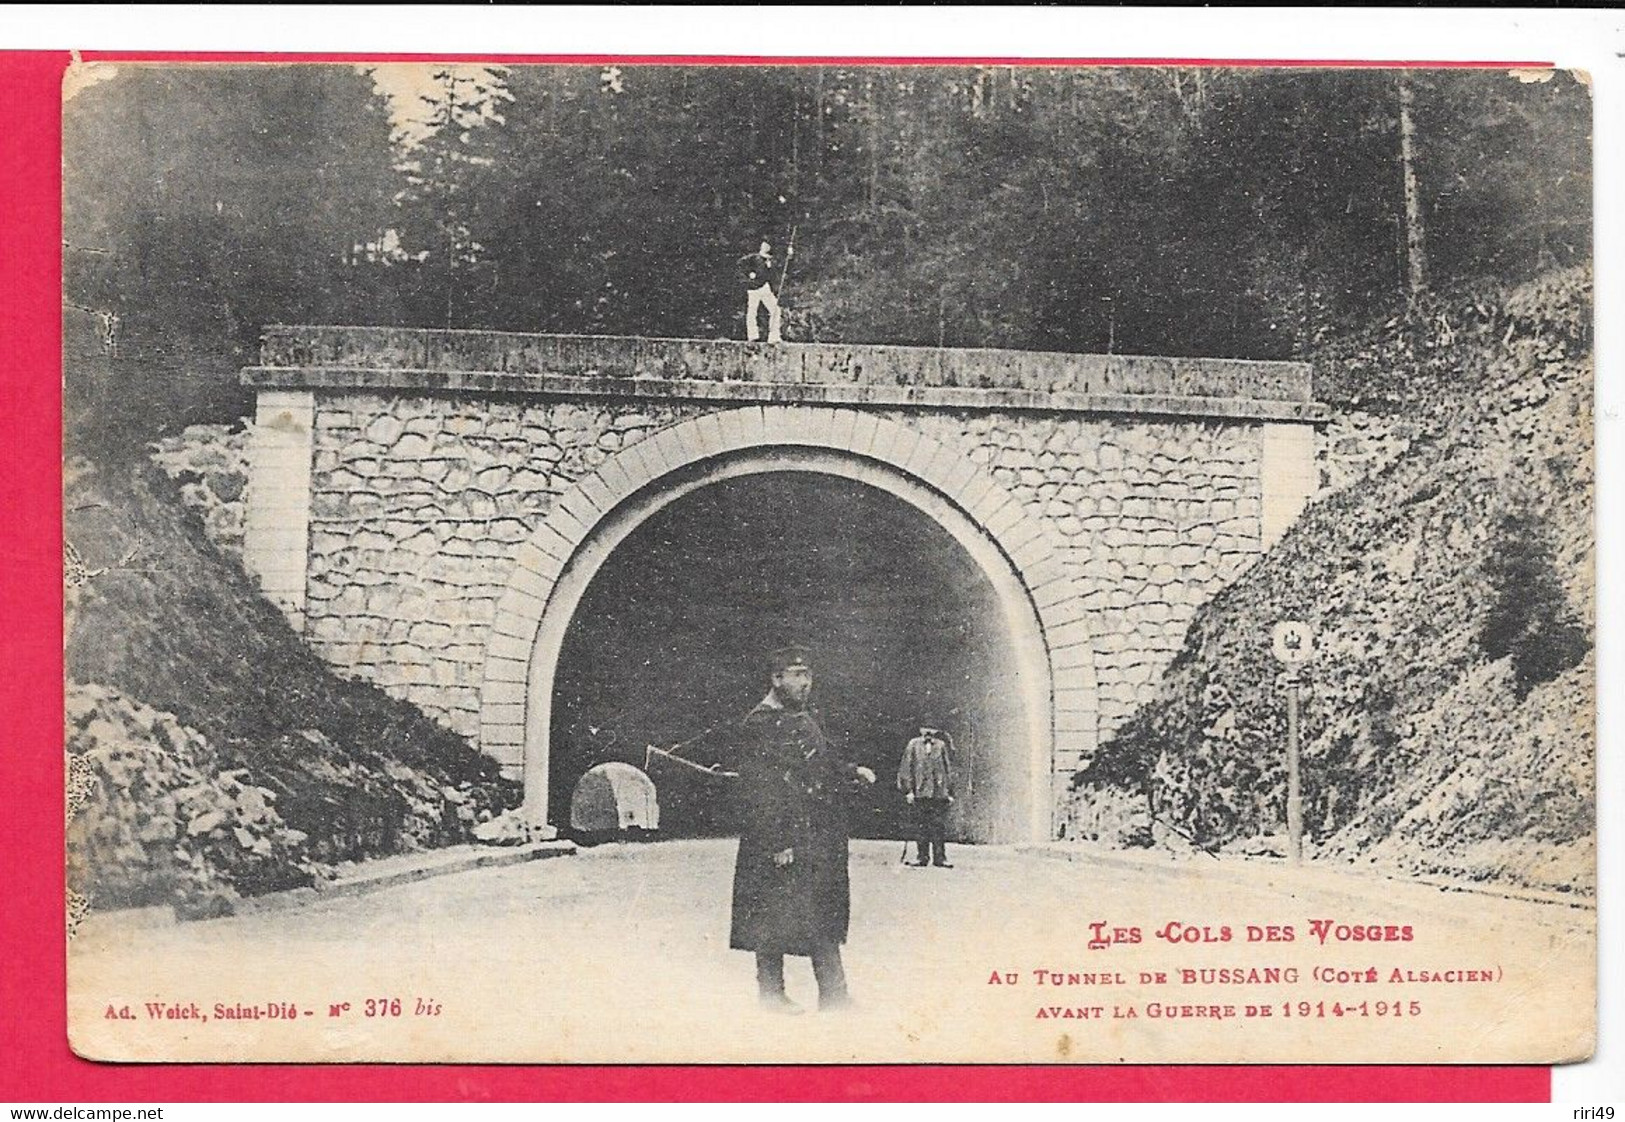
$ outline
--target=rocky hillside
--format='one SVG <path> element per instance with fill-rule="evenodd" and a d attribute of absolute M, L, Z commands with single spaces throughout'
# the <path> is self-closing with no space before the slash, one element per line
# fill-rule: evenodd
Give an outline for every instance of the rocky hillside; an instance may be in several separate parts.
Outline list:
<path fill-rule="evenodd" d="M 159 440 L 151 449 L 151 460 L 178 484 L 182 502 L 199 517 L 205 536 L 223 555 L 240 564 L 242 556 L 246 514 L 245 494 L 250 474 L 249 451 L 251 434 L 246 422 L 235 425 L 195 425 Z"/>
<path fill-rule="evenodd" d="M 211 544 L 202 521 L 213 511 L 150 463 L 98 468 L 76 460 L 69 465 L 65 497 L 69 592 L 67 649 L 69 774 L 77 810 L 70 824 L 70 887 L 97 908 L 167 903 L 201 915 L 229 911 L 235 897 L 317 881 L 337 862 L 468 840 L 474 827 L 517 802 L 518 790 L 462 739 L 370 685 L 340 679 L 315 657 L 239 567 Z"/>
<path fill-rule="evenodd" d="M 1343 341 L 1317 361 L 1318 394 L 1341 411 L 1404 429 L 1404 454 L 1344 490 L 1322 495 L 1270 553 L 1198 614 L 1154 701 L 1134 716 L 1076 781 L 1075 832 L 1140 845 L 1166 828 L 1202 844 L 1279 851 L 1284 809 L 1284 701 L 1269 648 L 1270 627 L 1279 619 L 1307 619 L 1317 631 L 1319 651 L 1304 709 L 1304 784 L 1307 849 L 1316 856 L 1561 891 L 1594 892 L 1594 748 L 1591 279 L 1574 269 L 1495 296 L 1441 303 L 1418 320 Z"/>

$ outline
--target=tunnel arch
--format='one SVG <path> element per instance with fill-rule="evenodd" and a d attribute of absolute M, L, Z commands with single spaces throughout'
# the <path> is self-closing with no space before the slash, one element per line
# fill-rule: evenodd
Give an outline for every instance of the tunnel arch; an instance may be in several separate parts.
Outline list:
<path fill-rule="evenodd" d="M 755 474 L 792 471 L 836 476 L 885 491 L 923 513 L 947 531 L 993 585 L 1020 666 L 1030 774 L 1020 834 L 1030 841 L 1054 836 L 1057 786 L 1095 746 L 1097 708 L 1093 662 L 1084 606 L 1052 531 L 961 450 L 893 420 L 855 409 L 754 406 L 700 416 L 669 427 L 616 453 L 559 498 L 519 551 L 493 621 L 481 688 L 480 748 L 524 780 L 526 816 L 539 825 L 547 818 L 553 683 L 566 633 L 592 578 L 632 531 L 667 505 L 710 484 Z"/>

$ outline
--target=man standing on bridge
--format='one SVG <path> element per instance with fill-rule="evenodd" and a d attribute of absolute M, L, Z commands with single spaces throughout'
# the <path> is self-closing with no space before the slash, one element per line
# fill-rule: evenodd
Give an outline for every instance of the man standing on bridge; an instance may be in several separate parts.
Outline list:
<path fill-rule="evenodd" d="M 755 342 L 760 340 L 759 314 L 764 307 L 769 317 L 768 343 L 781 343 L 781 312 L 778 295 L 783 279 L 782 274 L 775 275 L 776 263 L 770 242 L 763 240 L 756 253 L 743 256 L 738 261 L 739 280 L 747 295 L 747 314 L 746 331 L 747 341 Z M 793 252 L 792 246 L 786 252 L 786 265 Z"/>
<path fill-rule="evenodd" d="M 823 732 L 816 711 L 807 705 L 813 681 L 806 649 L 792 646 L 774 653 L 770 661 L 771 690 L 743 721 L 739 760 L 743 817 L 733 888 L 730 947 L 754 952 L 761 1004 L 773 1012 L 801 1012 L 785 993 L 784 955 L 809 956 L 818 986 L 820 1009 L 838 1009 L 850 1004 L 840 950 L 849 930 L 850 896 L 845 794 L 858 783 L 874 784 L 874 771 L 846 761 Z"/>

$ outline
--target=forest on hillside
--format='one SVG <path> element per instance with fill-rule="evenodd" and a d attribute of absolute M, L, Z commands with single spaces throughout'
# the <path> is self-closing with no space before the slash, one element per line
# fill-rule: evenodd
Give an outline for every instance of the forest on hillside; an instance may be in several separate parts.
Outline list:
<path fill-rule="evenodd" d="M 1118 844 L 1284 853 L 1286 693 L 1267 638 L 1277 620 L 1303 619 L 1317 635 L 1301 712 L 1304 825 L 1308 853 L 1463 880 L 1501 882 L 1549 892 L 1591 894 L 1596 888 L 1596 717 L 1592 270 L 1577 266 L 1481 298 L 1480 309 L 1430 329 L 1414 351 L 1396 347 L 1381 325 L 1345 341 L 1341 378 L 1377 381 L 1379 370 L 1399 372 L 1378 423 L 1404 430 L 1403 453 L 1342 490 L 1320 495 L 1268 553 L 1197 612 L 1154 694 L 1102 747 L 1090 768 L 1079 773 L 1079 835 Z"/>
<path fill-rule="evenodd" d="M 96 312 L 114 360 L 109 372 L 68 371 L 69 441 L 104 455 L 195 421 L 231 419 L 247 410 L 236 376 L 268 322 L 356 323 L 658 336 L 741 337 L 733 263 L 764 237 L 795 249 L 784 280 L 788 339 L 1267 358 L 1308 357 L 1332 333 L 1426 308 L 1427 294 L 1493 279 L 1503 284 L 1590 259 L 1590 101 L 1583 74 L 1465 70 L 775 66 L 358 67 L 317 65 L 105 66 L 65 104 L 65 309 Z"/>

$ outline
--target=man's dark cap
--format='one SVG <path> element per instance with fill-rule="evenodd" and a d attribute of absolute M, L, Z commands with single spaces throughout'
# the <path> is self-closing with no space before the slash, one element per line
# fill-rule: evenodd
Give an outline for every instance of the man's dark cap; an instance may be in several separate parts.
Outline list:
<path fill-rule="evenodd" d="M 794 668 L 811 670 L 810 654 L 806 646 L 791 644 L 780 648 L 774 651 L 768 661 L 768 671 L 770 675 Z"/>

